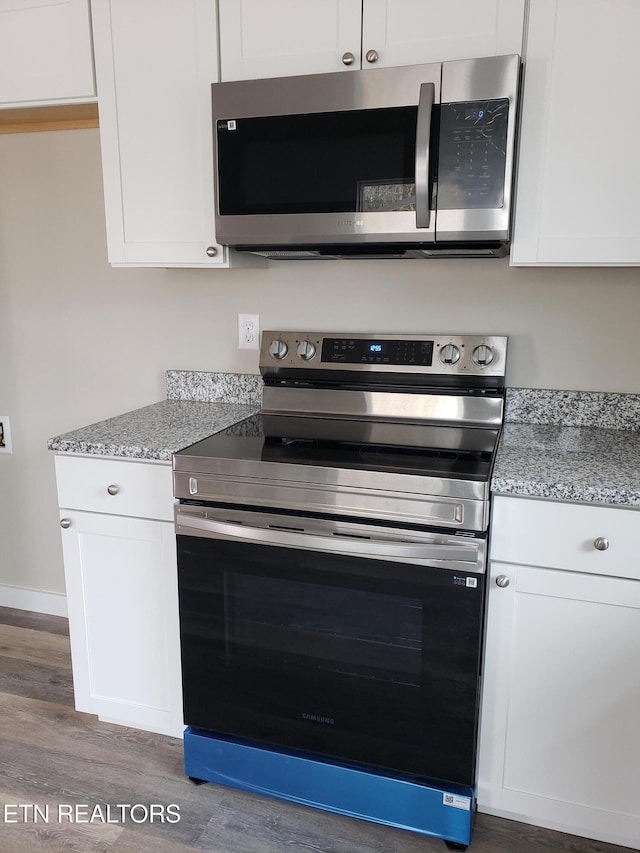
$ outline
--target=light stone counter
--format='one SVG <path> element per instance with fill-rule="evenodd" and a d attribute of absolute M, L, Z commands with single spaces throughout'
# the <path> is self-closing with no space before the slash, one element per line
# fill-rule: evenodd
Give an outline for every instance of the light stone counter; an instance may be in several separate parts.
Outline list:
<path fill-rule="evenodd" d="M 554 500 L 609 504 L 640 508 L 640 395 L 508 389 L 505 422 L 493 474 L 491 486 L 493 494 L 545 498 Z"/>
<path fill-rule="evenodd" d="M 47 446 L 51 451 L 150 460 L 171 460 L 172 454 L 210 435 L 247 418 L 259 410 L 262 390 L 261 377 L 256 375 L 223 374 L 187 371 L 167 371 L 167 400 L 126 413 L 49 439 Z"/>
<path fill-rule="evenodd" d="M 522 389 L 508 389 L 504 426 L 491 483 L 492 493 L 497 494 L 640 507 L 640 395 Z M 219 431 L 242 421 L 258 411 L 261 403 L 262 383 L 261 376 L 183 371 L 167 371 L 167 400 L 49 439 L 48 446 L 53 451 L 125 458 L 169 461 L 174 452 Z"/>

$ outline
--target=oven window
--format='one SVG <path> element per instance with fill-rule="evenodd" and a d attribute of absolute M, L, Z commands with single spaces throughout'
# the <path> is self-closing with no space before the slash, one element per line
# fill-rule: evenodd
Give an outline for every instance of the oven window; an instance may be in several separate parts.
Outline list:
<path fill-rule="evenodd" d="M 220 213 L 226 215 L 292 214 L 415 210 L 415 153 L 417 106 L 382 109 L 240 119 L 232 123 L 220 122 L 217 130 L 219 201 Z"/>
<path fill-rule="evenodd" d="M 288 668 L 302 667 L 416 686 L 420 686 L 423 603 L 416 598 L 274 578 L 266 578 L 247 574 L 227 573 L 225 577 L 226 649 L 227 665 L 234 667 L 259 663 L 264 668 L 280 672 Z"/>

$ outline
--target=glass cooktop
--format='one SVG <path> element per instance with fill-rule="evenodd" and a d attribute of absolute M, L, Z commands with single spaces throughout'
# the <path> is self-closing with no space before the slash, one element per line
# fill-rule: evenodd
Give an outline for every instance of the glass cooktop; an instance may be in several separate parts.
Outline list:
<path fill-rule="evenodd" d="M 372 421 L 341 418 L 305 417 L 287 415 L 258 414 L 194 444 L 176 454 L 177 469 L 181 467 L 179 459 L 189 458 L 189 471 L 198 470 L 197 458 L 201 459 L 206 470 L 206 460 L 219 459 L 253 462 L 264 462 L 409 474 L 481 481 L 488 481 L 500 430 L 491 428 L 442 426 L 422 423 Z"/>

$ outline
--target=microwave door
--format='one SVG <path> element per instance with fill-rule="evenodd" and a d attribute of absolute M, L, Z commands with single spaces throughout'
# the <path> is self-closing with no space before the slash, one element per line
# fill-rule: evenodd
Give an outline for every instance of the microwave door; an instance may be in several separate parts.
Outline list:
<path fill-rule="evenodd" d="M 443 63 L 438 155 L 436 242 L 441 243 L 457 241 L 480 242 L 506 242 L 510 237 L 516 117 L 520 66 L 519 56 L 513 55 Z"/>
<path fill-rule="evenodd" d="M 435 216 L 430 206 L 433 177 L 431 126 L 432 104 L 439 100 L 441 65 L 405 67 L 303 77 L 218 84 L 213 86 L 214 114 L 226 116 L 216 121 L 217 236 L 220 242 L 244 249 L 265 246 L 284 247 L 347 246 L 431 243 L 435 240 Z"/>
<path fill-rule="evenodd" d="M 434 240 L 434 217 L 430 215 L 430 167 L 429 156 L 430 110 L 421 124 L 418 104 L 395 107 L 237 119 L 235 131 L 219 130 L 218 150 L 220 159 L 218 204 L 219 212 L 218 240 L 229 231 L 243 242 L 295 245 L 422 242 Z M 427 107 L 433 97 L 433 84 L 427 88 Z M 418 205 L 422 208 L 421 228 L 416 225 Z"/>

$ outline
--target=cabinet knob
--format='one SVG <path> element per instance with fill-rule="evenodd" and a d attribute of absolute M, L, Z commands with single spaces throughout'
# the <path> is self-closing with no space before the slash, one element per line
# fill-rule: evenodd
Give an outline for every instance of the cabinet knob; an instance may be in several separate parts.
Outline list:
<path fill-rule="evenodd" d="M 342 57 L 342 61 L 344 65 L 348 66 L 353 64 L 355 60 L 355 55 L 351 52 L 345 52 Z"/>
<path fill-rule="evenodd" d="M 376 50 L 371 49 L 367 51 L 365 57 L 367 62 L 374 63 L 378 60 L 379 56 Z"/>
<path fill-rule="evenodd" d="M 597 537 L 594 541 L 593 545 L 596 550 L 601 551 L 606 551 L 609 547 L 609 540 L 604 537 Z"/>
<path fill-rule="evenodd" d="M 211 258 L 215 257 L 218 253 L 216 247 L 214 246 L 210 246 L 206 248 L 206 255 Z"/>
<path fill-rule="evenodd" d="M 114 496 L 118 494 L 120 490 L 118 485 L 110 485 L 107 487 L 107 491 L 109 495 Z"/>
<path fill-rule="evenodd" d="M 510 580 L 508 576 L 504 575 L 497 576 L 495 581 L 497 586 L 501 588 L 505 588 L 509 586 Z"/>
<path fill-rule="evenodd" d="M 71 527 L 72 521 L 71 523 L 71 519 L 67 518 L 64 518 L 60 520 L 60 525 L 63 529 L 67 529 Z"/>

